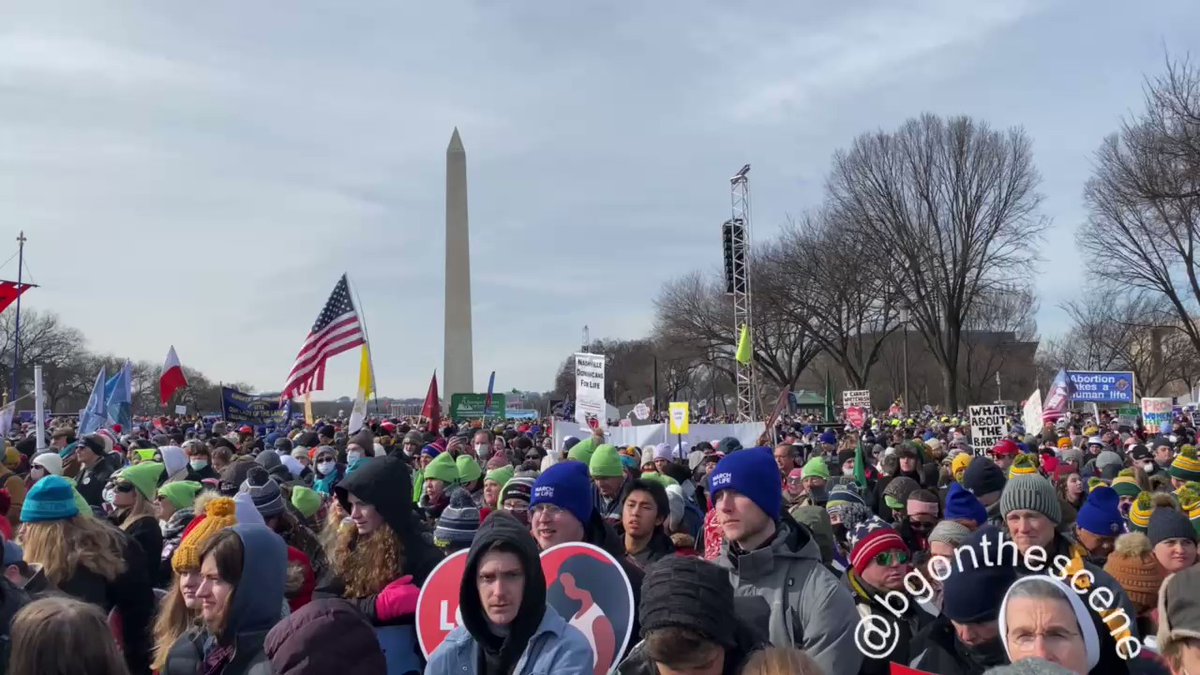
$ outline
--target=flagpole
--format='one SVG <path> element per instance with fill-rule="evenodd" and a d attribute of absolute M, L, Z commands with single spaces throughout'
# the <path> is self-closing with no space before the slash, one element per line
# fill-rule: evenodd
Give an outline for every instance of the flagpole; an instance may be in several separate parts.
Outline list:
<path fill-rule="evenodd" d="M 365 319 L 365 310 L 357 291 L 356 285 L 349 282 L 348 274 L 346 274 L 347 282 L 354 296 L 355 303 L 357 307 L 366 342 L 369 346 L 369 332 L 367 328 L 367 323 Z M 379 411 L 378 396 L 378 383 L 375 374 L 373 364 L 373 358 L 367 360 L 371 371 L 372 389 L 372 399 L 374 403 L 375 412 L 377 415 Z"/>
<path fill-rule="evenodd" d="M 22 230 L 17 239 L 19 244 L 18 261 L 18 271 L 14 343 L 14 350 L 11 392 L 10 399 L 15 400 L 17 396 L 19 362 L 20 354 L 20 335 L 21 287 L 23 280 L 23 249 L 26 238 Z"/>

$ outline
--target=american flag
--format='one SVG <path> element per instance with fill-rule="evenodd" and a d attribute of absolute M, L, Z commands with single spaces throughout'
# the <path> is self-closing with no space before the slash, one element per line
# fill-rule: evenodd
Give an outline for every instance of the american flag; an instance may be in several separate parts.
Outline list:
<path fill-rule="evenodd" d="M 343 274 L 309 333 L 292 367 L 281 395 L 281 401 L 301 396 L 311 391 L 323 389 L 324 372 L 327 359 L 365 343 L 365 336 L 360 320 L 350 296 L 346 275 Z"/>

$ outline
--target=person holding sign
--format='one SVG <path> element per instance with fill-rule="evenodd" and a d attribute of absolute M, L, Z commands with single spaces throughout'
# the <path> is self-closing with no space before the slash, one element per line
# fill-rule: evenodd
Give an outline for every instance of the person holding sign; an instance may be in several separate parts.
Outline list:
<path fill-rule="evenodd" d="M 545 673 L 578 674 L 593 672 L 593 653 L 587 638 L 546 603 L 546 580 L 539 556 L 538 546 L 528 530 L 508 514 L 497 511 L 483 522 L 472 541 L 462 579 L 459 600 L 462 623 L 451 632 L 431 656 L 425 675 L 447 675 L 468 672 L 492 675 Z"/>

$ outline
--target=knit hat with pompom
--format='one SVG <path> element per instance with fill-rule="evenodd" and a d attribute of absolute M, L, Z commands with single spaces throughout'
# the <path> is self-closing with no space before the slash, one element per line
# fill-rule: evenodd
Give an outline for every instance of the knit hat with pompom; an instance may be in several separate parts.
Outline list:
<path fill-rule="evenodd" d="M 208 503 L 203 517 L 196 518 L 185 533 L 181 543 L 172 556 L 172 568 L 177 573 L 200 570 L 200 554 L 206 544 L 222 530 L 237 525 L 234 500 L 223 497 L 215 499 Z"/>

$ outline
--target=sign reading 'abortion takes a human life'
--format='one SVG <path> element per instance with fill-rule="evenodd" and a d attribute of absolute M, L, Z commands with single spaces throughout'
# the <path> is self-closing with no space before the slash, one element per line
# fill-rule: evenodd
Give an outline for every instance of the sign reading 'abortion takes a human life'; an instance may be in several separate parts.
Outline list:
<path fill-rule="evenodd" d="M 1070 387 L 1071 400 L 1078 402 L 1107 403 L 1122 403 L 1131 404 L 1135 403 L 1135 381 L 1133 372 L 1103 372 L 1081 371 L 1066 371 Z"/>
<path fill-rule="evenodd" d="M 975 454 L 981 454 L 989 450 L 1001 439 L 1006 436 L 1009 430 L 1009 411 L 1006 405 L 974 405 L 969 407 L 969 420 L 971 428 L 971 441 Z"/>

